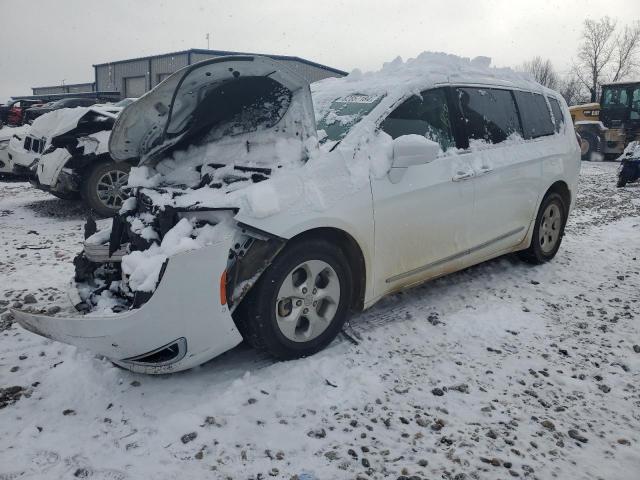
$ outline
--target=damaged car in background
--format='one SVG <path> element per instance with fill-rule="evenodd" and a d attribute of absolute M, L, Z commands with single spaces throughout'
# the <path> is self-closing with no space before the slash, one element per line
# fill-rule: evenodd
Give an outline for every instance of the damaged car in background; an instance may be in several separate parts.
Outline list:
<path fill-rule="evenodd" d="M 510 70 L 489 68 L 486 59 L 472 60 L 427 52 L 412 61 L 387 64 L 380 72 L 327 79 L 310 86 L 302 77 L 277 61 L 259 56 L 232 56 L 204 61 L 178 71 L 122 112 L 114 124 L 108 150 L 117 163 L 136 163 L 129 176 L 129 195 L 109 228 L 97 230 L 94 222 L 87 221 L 84 248 L 74 261 L 73 304 L 84 315 L 56 316 L 13 310 L 16 319 L 26 330 L 90 350 L 129 370 L 150 373 L 165 373 L 192 368 L 234 347 L 242 340 L 283 360 L 317 353 L 336 337 L 351 312 L 366 309 L 386 295 L 506 253 L 517 252 L 529 263 L 543 263 L 556 256 L 575 193 L 580 157 L 566 104 L 560 95 Z"/>
<path fill-rule="evenodd" d="M 35 187 L 48 192 L 59 198 L 70 200 L 81 198 L 91 210 L 100 216 L 112 216 L 119 210 L 128 195 L 126 188 L 131 163 L 123 162 L 114 162 L 108 152 L 108 140 L 115 120 L 125 104 L 106 105 L 58 109 L 36 118 L 26 134 L 13 137 L 9 143 L 8 154 L 14 173 L 28 178 Z M 128 98 L 126 104 L 132 103 Z"/>

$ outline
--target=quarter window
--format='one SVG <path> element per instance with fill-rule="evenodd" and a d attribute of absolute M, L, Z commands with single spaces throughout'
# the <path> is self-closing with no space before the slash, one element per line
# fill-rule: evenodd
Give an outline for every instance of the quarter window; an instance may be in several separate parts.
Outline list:
<path fill-rule="evenodd" d="M 555 132 L 559 132 L 564 122 L 563 114 L 559 103 L 556 99 L 552 97 L 548 97 L 549 103 L 551 107 L 552 112 L 555 126 Z"/>
<path fill-rule="evenodd" d="M 530 92 L 516 91 L 514 93 L 522 121 L 524 137 L 526 139 L 531 139 L 554 134 L 554 127 L 549 108 L 545 99 L 542 95 Z"/>
<path fill-rule="evenodd" d="M 456 88 L 457 94 L 460 104 L 462 119 L 468 140 L 482 140 L 496 144 L 505 141 L 512 133 L 521 133 L 516 107 L 511 92 L 507 90 L 480 88 Z"/>
<path fill-rule="evenodd" d="M 420 96 L 416 95 L 409 98 L 388 115 L 381 125 L 381 129 L 395 139 L 404 135 L 415 134 L 424 136 L 429 139 L 439 143 L 443 151 L 455 145 L 451 127 L 449 112 L 445 91 L 441 89 L 434 89 L 423 92 Z"/>

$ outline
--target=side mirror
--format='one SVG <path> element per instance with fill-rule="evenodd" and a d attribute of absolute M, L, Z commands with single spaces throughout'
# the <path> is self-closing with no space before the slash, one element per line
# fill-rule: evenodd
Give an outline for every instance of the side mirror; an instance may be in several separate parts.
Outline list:
<path fill-rule="evenodd" d="M 392 183 L 396 183 L 400 181 L 407 167 L 430 163 L 436 159 L 441 149 L 438 143 L 430 140 L 420 135 L 412 134 L 403 136 L 396 138 L 393 142 L 393 159 L 392 166 L 389 172 L 389 178 Z"/>
<path fill-rule="evenodd" d="M 393 159 L 392 168 L 404 168 L 415 165 L 425 164 L 434 161 L 440 151 L 440 145 L 437 143 L 428 139 L 420 135 L 412 134 L 398 137 L 393 142 Z"/>

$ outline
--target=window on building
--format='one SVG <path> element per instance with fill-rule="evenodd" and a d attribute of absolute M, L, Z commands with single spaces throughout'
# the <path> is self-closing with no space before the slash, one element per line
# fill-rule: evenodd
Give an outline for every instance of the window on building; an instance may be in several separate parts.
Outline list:
<path fill-rule="evenodd" d="M 550 111 L 546 101 L 543 95 L 531 92 L 515 91 L 514 94 L 516 99 L 522 122 L 523 128 L 523 134 L 525 139 L 530 139 L 553 134 L 555 130 Z"/>
<path fill-rule="evenodd" d="M 456 90 L 461 110 L 466 136 L 469 141 L 476 140 L 482 140 L 496 144 L 504 141 L 513 133 L 521 133 L 516 107 L 511 92 L 507 90 L 482 88 L 457 88 Z"/>
<path fill-rule="evenodd" d="M 395 139 L 404 135 L 414 134 L 421 135 L 440 144 L 442 149 L 445 150 L 455 145 L 451 127 L 449 112 L 445 91 L 441 89 L 434 89 L 422 92 L 421 96 L 416 95 L 409 98 L 388 115 L 381 125 L 381 129 Z"/>

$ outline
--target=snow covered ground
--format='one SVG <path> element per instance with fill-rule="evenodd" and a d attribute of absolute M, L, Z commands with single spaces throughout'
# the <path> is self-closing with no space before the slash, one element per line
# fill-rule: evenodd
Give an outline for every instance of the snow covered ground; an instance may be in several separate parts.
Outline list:
<path fill-rule="evenodd" d="M 510 255 L 392 297 L 353 319 L 350 332 L 359 340 L 357 345 L 342 336 L 323 352 L 311 358 L 277 364 L 242 345 L 196 370 L 160 377 L 131 374 L 76 348 L 45 340 L 11 324 L 7 311 L 0 319 L 0 479 L 158 479 L 211 478 L 351 479 L 362 478 L 478 479 L 533 478 L 638 480 L 640 472 L 640 185 L 615 190 L 615 163 L 584 163 L 581 179 L 581 190 L 559 254 L 553 262 L 540 267 L 527 266 Z M 68 308 L 64 291 L 72 270 L 71 260 L 80 247 L 84 210 L 78 205 L 58 200 L 23 183 L 0 183 L 0 243 L 5 253 L 0 258 L 0 313 L 14 303 L 52 312 Z"/>

